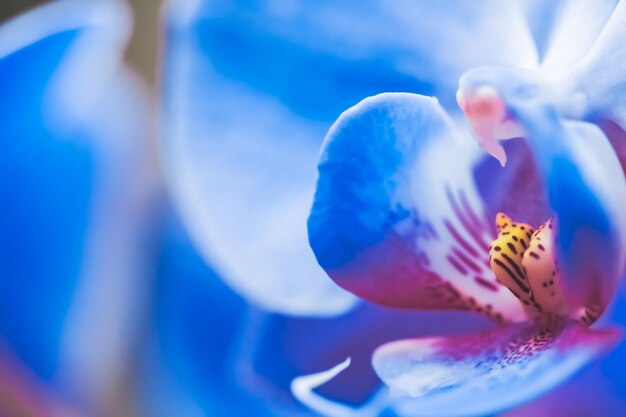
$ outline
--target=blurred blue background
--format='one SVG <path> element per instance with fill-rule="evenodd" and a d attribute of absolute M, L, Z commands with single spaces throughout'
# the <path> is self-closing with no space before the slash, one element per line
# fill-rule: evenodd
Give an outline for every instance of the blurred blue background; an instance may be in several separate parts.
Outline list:
<path fill-rule="evenodd" d="M 210 252 L 191 231 L 164 180 L 166 168 L 159 163 L 156 113 L 159 79 L 159 41 L 167 33 L 173 45 L 189 34 L 158 28 L 159 1 L 133 0 L 135 24 L 124 59 L 132 70 L 113 74 L 85 115 L 61 104 L 52 114 L 58 124 L 50 122 L 47 101 L 50 77 L 82 31 L 78 28 L 63 30 L 0 60 L 0 197 L 0 416 L 143 416 L 158 417 L 315 416 L 293 398 L 288 388 L 292 378 L 330 368 L 351 355 L 353 367 L 319 392 L 359 408 L 380 385 L 369 363 L 372 350 L 385 341 L 407 337 L 458 332 L 487 325 L 480 317 L 460 320 L 456 313 L 419 313 L 386 309 L 339 296 L 336 304 L 314 317 L 284 315 L 247 302 L 223 282 L 225 268 L 212 266 Z M 240 2 L 249 12 L 198 23 L 197 46 L 213 57 L 209 68 L 227 79 L 243 79 L 256 90 L 268 94 L 299 116 L 293 130 L 305 125 L 311 137 L 296 138 L 291 145 L 316 155 L 325 130 L 340 112 L 365 96 L 389 90 L 434 93 L 435 86 L 408 76 L 383 59 L 351 60 L 282 39 L 257 22 L 253 3 Z M 623 346 L 551 394 L 506 416 L 626 416 L 626 384 L 622 384 L 626 354 Z M 42 2 L 5 0 L 0 5 L 2 22 Z M 71 74 L 76 85 L 62 86 L 79 95 L 93 74 L 91 67 Z M 616 306 L 616 321 L 626 316 L 623 288 Z M 299 78 L 303 87 L 297 91 L 288 80 Z M 193 86 L 208 90 L 211 84 Z"/>

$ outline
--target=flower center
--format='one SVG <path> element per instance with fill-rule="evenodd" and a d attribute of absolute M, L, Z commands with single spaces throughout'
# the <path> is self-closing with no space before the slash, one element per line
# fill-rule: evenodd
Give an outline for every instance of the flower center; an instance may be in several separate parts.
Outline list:
<path fill-rule="evenodd" d="M 564 317 L 569 315 L 568 313 L 555 255 L 555 230 L 554 221 L 550 219 L 536 230 L 531 225 L 513 222 L 510 218 L 503 213 L 499 213 L 496 218 L 498 237 L 491 245 L 489 255 L 491 268 L 499 282 L 510 290 L 523 304 L 529 316 L 536 317 L 548 314 Z"/>

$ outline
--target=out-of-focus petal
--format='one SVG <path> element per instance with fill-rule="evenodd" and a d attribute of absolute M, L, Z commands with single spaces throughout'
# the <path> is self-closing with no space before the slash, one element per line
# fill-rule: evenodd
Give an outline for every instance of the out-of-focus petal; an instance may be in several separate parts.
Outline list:
<path fill-rule="evenodd" d="M 544 179 L 546 194 L 557 219 L 558 229 L 557 239 L 558 255 L 558 264 L 567 284 L 565 289 L 570 299 L 578 305 L 603 309 L 610 301 L 617 287 L 624 267 L 626 236 L 626 183 L 620 163 L 606 137 L 598 127 L 584 122 L 562 122 L 554 109 L 532 103 L 512 103 L 515 114 L 524 127 L 528 141 L 534 153 L 539 171 Z"/>
<path fill-rule="evenodd" d="M 229 78 L 240 79 L 256 90 L 272 94 L 300 114 L 318 119 L 332 117 L 362 97 L 385 91 L 404 91 L 423 93 L 434 87 L 438 97 L 453 98 L 457 79 L 467 69 L 480 65 L 531 67 L 538 65 L 536 49 L 522 9 L 517 3 L 482 0 L 468 4 L 461 0 L 448 0 L 434 4 L 426 0 L 401 0 L 389 4 L 368 0 L 356 7 L 348 1 L 321 1 L 312 6 L 303 1 L 236 0 L 220 4 L 204 0 L 170 0 L 167 10 L 172 19 L 190 26 L 186 29 L 195 33 L 198 45 L 218 72 Z M 292 75 L 308 82 L 299 82 L 297 92 L 292 91 Z"/>
<path fill-rule="evenodd" d="M 587 55 L 568 74 L 566 79 L 572 92 L 583 99 L 586 106 L 584 115 L 591 118 L 600 117 L 610 117 L 620 124 L 622 128 L 626 130 L 626 51 L 624 47 L 626 40 L 626 3 L 621 1 L 615 8 L 610 18 Z"/>
<path fill-rule="evenodd" d="M 155 239 L 157 243 L 155 281 L 152 321 L 147 329 L 148 339 L 138 367 L 137 378 L 139 385 L 139 414 L 157 417 L 169 417 L 174 415 L 197 416 L 253 416 L 266 417 L 282 415 L 269 410 L 269 402 L 260 400 L 247 393 L 233 378 L 234 363 L 236 359 L 232 351 L 236 338 L 240 335 L 240 324 L 245 316 L 247 306 L 243 300 L 227 288 L 201 257 L 170 207 L 166 206 Z"/>
<path fill-rule="evenodd" d="M 91 114 L 82 116 L 89 126 L 90 140 L 93 144 L 98 172 L 90 214 L 90 226 L 87 237 L 79 284 L 75 290 L 71 307 L 66 318 L 61 357 L 62 378 L 86 396 L 96 396 L 93 401 L 109 401 L 107 390 L 116 389 L 127 368 L 148 304 L 147 293 L 152 287 L 147 275 L 151 270 L 153 247 L 151 242 L 156 214 L 159 208 L 155 155 L 151 152 L 150 141 L 154 138 L 152 105 L 149 101 L 147 89 L 134 73 L 125 68 L 121 68 L 98 98 Z M 97 333 L 93 333 L 94 328 L 100 329 Z"/>
<path fill-rule="evenodd" d="M 37 8 L 6 23 L 0 29 L 0 58 L 13 60 L 16 52 L 23 55 L 25 49 L 34 49 L 39 42 L 56 42 L 56 51 L 63 47 L 63 59 L 56 62 L 59 66 L 52 69 L 48 68 L 45 90 L 35 86 L 26 94 L 41 93 L 40 98 L 44 121 L 51 129 L 73 129 L 91 115 L 100 95 L 116 74 L 121 63 L 123 50 L 130 34 L 131 24 L 130 13 L 125 3 L 117 0 L 95 0 L 87 4 L 79 0 L 63 0 Z M 50 57 L 54 56 L 55 51 L 49 51 Z M 72 132 L 56 132 L 67 135 Z"/>
<path fill-rule="evenodd" d="M 478 63 L 531 65 L 536 62 L 535 50 L 518 7 L 497 1 L 474 2 L 471 6 L 456 0 L 441 5 L 430 2 L 361 2 L 358 8 L 346 1 L 322 1 L 312 6 L 300 1 L 240 1 L 222 2 L 170 1 L 166 9 L 170 22 L 165 75 L 166 110 L 168 131 L 165 155 L 170 181 L 189 226 L 206 255 L 232 287 L 263 308 L 286 313 L 328 315 L 343 312 L 353 306 L 353 299 L 330 284 L 306 245 L 305 221 L 315 183 L 315 163 L 323 134 L 338 113 L 364 97 L 386 91 L 436 92 L 452 104 L 457 77 L 462 71 Z"/>
<path fill-rule="evenodd" d="M 512 319 L 522 318 L 521 306 L 508 290 L 497 283 L 488 265 L 488 247 L 493 237 L 492 219 L 487 219 L 473 181 L 472 168 L 481 152 L 472 141 L 454 128 L 452 122 L 435 99 L 412 94 L 390 93 L 369 98 L 342 114 L 327 135 L 319 166 L 319 180 L 309 223 L 310 242 L 320 264 L 339 285 L 360 296 L 381 304 L 411 308 L 438 309 L 464 309 L 484 312 L 494 317 Z"/>
<path fill-rule="evenodd" d="M 0 415 L 5 416 L 44 417 L 79 417 L 85 414 L 71 407 L 58 391 L 46 384 L 12 354 L 9 347 L 5 346 L 4 342 L 0 340 L 0 398 Z"/>
<path fill-rule="evenodd" d="M 521 7 L 526 17 L 527 23 L 532 34 L 537 48 L 539 57 L 543 58 L 548 41 L 553 28 L 554 23 L 557 18 L 557 14 L 563 0 L 544 1 L 542 0 L 517 0 Z"/>
<path fill-rule="evenodd" d="M 576 324 L 564 325 L 552 331 L 541 330 L 533 324 L 524 323 L 509 325 L 470 335 L 407 340 L 390 343 L 379 348 L 373 358 L 373 364 L 378 374 L 391 388 L 414 397 L 399 401 L 395 407 L 399 415 L 432 417 L 488 415 L 527 401 L 545 392 L 569 377 L 608 348 L 617 342 L 618 332 L 611 330 L 589 330 Z"/>
<path fill-rule="evenodd" d="M 41 377 L 77 394 L 100 395 L 108 388 L 100 384 L 111 375 L 121 376 L 120 360 L 127 352 L 131 339 L 123 328 L 133 325 L 127 305 L 138 306 L 137 302 L 125 303 L 124 296 L 133 296 L 140 270 L 138 252 L 144 249 L 141 241 L 150 186 L 144 155 L 148 121 L 143 87 L 120 64 L 129 28 L 129 13 L 124 3 L 116 1 L 84 1 L 64 0 L 34 10 L 0 27 L 0 97 L 1 137 L 0 191 L 3 204 L 0 217 L 0 267 L 2 279 L 0 330 L 17 355 Z M 98 303 L 83 300 L 89 288 L 97 287 Z M 89 322 L 88 329 L 75 330 L 75 317 L 79 322 Z M 90 333 L 97 327 L 99 339 Z M 80 368 L 79 377 L 72 373 Z"/>
<path fill-rule="evenodd" d="M 568 69 L 584 57 L 589 51 L 600 34 L 619 0 L 582 0 L 576 1 L 542 2 L 542 5 L 556 5 L 554 22 L 549 35 L 546 52 L 541 64 L 543 69 L 562 71 Z"/>
<path fill-rule="evenodd" d="M 265 309 L 303 315 L 331 315 L 344 312 L 353 306 L 355 299 L 332 283 L 317 264 L 307 243 L 306 232 L 306 218 L 314 187 L 314 164 L 324 129 L 322 124 L 299 115 L 280 101 L 246 83 L 246 78 L 231 78 L 215 71 L 211 56 L 205 56 L 203 49 L 197 47 L 198 27 L 179 27 L 174 24 L 171 28 L 166 66 L 166 104 L 169 121 L 164 154 L 169 181 L 193 236 L 219 273 L 235 290 Z M 241 25 L 229 28 L 240 33 Z"/>

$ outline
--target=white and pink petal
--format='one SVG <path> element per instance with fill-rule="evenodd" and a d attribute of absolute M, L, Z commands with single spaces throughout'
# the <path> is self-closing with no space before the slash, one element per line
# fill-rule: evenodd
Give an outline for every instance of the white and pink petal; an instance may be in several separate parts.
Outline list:
<path fill-rule="evenodd" d="M 336 283 L 359 296 L 380 304 L 410 308 L 437 309 L 464 309 L 484 312 L 498 320 L 525 318 L 522 308 L 512 295 L 496 282 L 488 262 L 488 247 L 495 233 L 493 222 L 485 216 L 485 208 L 477 192 L 472 171 L 482 151 L 464 133 L 457 130 L 452 121 L 435 99 L 412 94 L 388 93 L 369 98 L 343 113 L 331 129 L 323 146 L 316 194 L 309 221 L 309 239 L 318 261 Z"/>
<path fill-rule="evenodd" d="M 554 328 L 528 323 L 512 324 L 469 335 L 404 340 L 382 345 L 373 356 L 373 366 L 380 377 L 391 389 L 405 395 L 394 402 L 394 408 L 399 415 L 433 417 L 489 415 L 531 400 L 562 382 L 614 345 L 618 340 L 619 331 L 611 330 L 591 330 L 573 323 L 561 323 Z"/>

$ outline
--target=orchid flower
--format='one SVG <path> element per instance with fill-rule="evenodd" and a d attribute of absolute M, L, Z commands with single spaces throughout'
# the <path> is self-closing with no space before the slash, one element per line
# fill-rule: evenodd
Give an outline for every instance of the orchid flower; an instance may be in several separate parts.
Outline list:
<path fill-rule="evenodd" d="M 503 5 L 487 0 L 471 5 L 402 1 L 391 3 L 369 0 L 360 8 L 347 1 L 324 1 L 311 5 L 301 1 L 234 0 L 221 3 L 205 0 L 168 0 L 163 14 L 167 30 L 163 75 L 164 117 L 163 153 L 168 184 L 187 225 L 205 257 L 230 286 L 258 306 L 269 311 L 306 316 L 332 316 L 350 311 L 357 303 L 356 299 L 330 282 L 316 262 L 308 244 L 305 224 L 315 184 L 315 163 L 319 146 L 327 128 L 341 111 L 362 98 L 386 91 L 408 91 L 437 96 L 445 107 L 456 106 L 453 94 L 462 71 L 480 65 L 533 66 L 538 52 L 518 3 Z M 528 13 L 538 39 L 553 26 L 549 17 L 557 14 L 552 6 L 528 0 Z M 601 12 L 598 19 L 584 24 L 592 31 L 601 29 Z M 561 33 L 571 32 L 572 25 L 565 24 Z"/>
<path fill-rule="evenodd" d="M 371 361 L 379 377 L 398 396 L 387 403 L 398 415 L 427 416 L 477 415 L 494 413 L 531 400 L 565 380 L 618 342 L 619 331 L 596 324 L 610 305 L 624 270 L 626 235 L 626 184 L 620 150 L 625 137 L 626 71 L 623 44 L 626 40 L 626 2 L 570 2 L 562 6 L 543 55 L 534 43 L 529 27 L 511 25 L 503 35 L 514 41 L 506 51 L 491 50 L 496 55 L 514 50 L 519 61 L 496 67 L 471 67 L 461 76 L 456 97 L 468 123 L 444 109 L 451 89 L 441 88 L 442 100 L 417 94 L 389 93 L 369 97 L 343 113 L 329 130 L 322 148 L 316 194 L 308 223 L 310 243 L 321 266 L 338 285 L 360 297 L 387 306 L 415 309 L 461 310 L 487 315 L 497 326 L 489 330 L 465 335 L 400 340 L 378 347 Z M 329 371 L 294 381 L 294 389 L 304 401 L 328 414 L 349 415 L 345 407 L 324 400 L 310 391 L 346 369 L 347 362 Z M 485 151 L 499 161 L 486 160 Z M 486 1 L 472 6 L 481 11 Z M 592 20 L 588 27 L 579 23 Z"/>
<path fill-rule="evenodd" d="M 0 192 L 3 204 L 0 220 L 0 332 L 2 341 L 14 351 L 16 359 L 53 393 L 90 415 L 108 405 L 125 367 L 131 336 L 136 333 L 133 309 L 140 305 L 130 301 L 140 287 L 141 242 L 150 194 L 150 175 L 143 162 L 149 119 L 144 87 L 122 62 L 123 51 L 130 32 L 130 14 L 124 3 L 112 0 L 92 1 L 62 0 L 32 10 L 7 22 L 0 27 L 0 75 L 1 155 Z M 55 415 L 50 411 L 40 415 Z"/>

